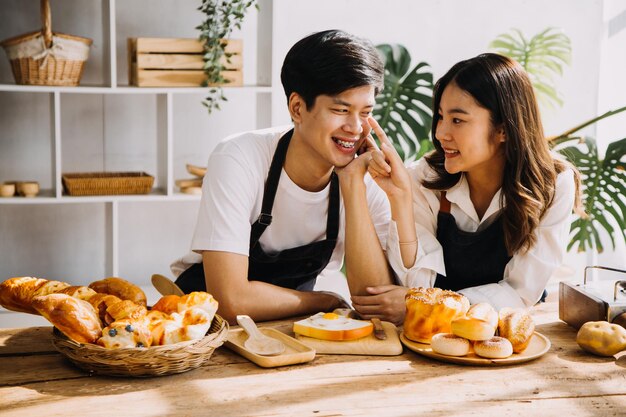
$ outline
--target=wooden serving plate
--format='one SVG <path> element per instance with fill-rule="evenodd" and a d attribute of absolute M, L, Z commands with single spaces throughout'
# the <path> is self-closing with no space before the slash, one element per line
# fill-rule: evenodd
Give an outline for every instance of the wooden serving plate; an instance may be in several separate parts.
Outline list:
<path fill-rule="evenodd" d="M 282 354 L 271 356 L 265 356 L 254 353 L 245 348 L 244 344 L 248 337 L 247 333 L 242 328 L 230 330 L 227 339 L 224 344 L 225 346 L 256 364 L 262 367 L 267 368 L 310 362 L 315 358 L 316 351 L 295 339 L 273 328 L 259 328 L 260 331 L 267 336 L 280 340 L 285 346 L 285 350 Z"/>

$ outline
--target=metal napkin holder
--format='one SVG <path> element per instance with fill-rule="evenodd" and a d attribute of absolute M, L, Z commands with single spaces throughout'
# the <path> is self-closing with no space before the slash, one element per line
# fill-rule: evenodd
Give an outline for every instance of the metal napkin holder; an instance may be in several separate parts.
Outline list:
<path fill-rule="evenodd" d="M 604 321 L 613 322 L 615 318 L 626 311 L 626 280 L 611 280 L 587 282 L 587 272 L 591 269 L 606 270 L 626 274 L 626 270 L 617 269 L 603 266 L 586 266 L 584 272 L 584 281 L 582 285 L 563 282 L 559 282 L 559 318 L 570 325 L 577 329 L 589 321 Z"/>

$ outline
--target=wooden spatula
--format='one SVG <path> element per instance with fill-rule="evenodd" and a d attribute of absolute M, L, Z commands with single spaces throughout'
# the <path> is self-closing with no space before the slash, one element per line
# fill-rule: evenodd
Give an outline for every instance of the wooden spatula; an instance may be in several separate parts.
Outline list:
<path fill-rule="evenodd" d="M 152 274 L 151 281 L 156 290 L 162 295 L 174 295 L 183 296 L 184 292 L 172 281 L 166 277 L 162 275 L 158 274 Z"/>
<path fill-rule="evenodd" d="M 260 331 L 253 320 L 248 315 L 237 315 L 237 323 L 245 330 L 249 337 L 244 343 L 244 347 L 251 352 L 259 355 L 268 356 L 281 354 L 285 349 L 285 345 L 279 340 L 267 336 Z"/>

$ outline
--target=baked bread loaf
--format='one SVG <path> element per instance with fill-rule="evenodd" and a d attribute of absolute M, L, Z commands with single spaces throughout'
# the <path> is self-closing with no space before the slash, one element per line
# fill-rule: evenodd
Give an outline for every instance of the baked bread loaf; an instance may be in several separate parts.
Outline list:
<path fill-rule="evenodd" d="M 407 292 L 406 299 L 406 303 L 407 309 L 404 324 L 404 334 L 408 339 L 422 343 L 430 343 L 432 336 L 438 333 L 451 333 L 451 324 L 452 320 L 465 315 L 469 308 L 469 300 L 464 296 L 455 292 L 438 288 L 420 288 L 412 288 Z"/>
<path fill-rule="evenodd" d="M 513 354 L 513 347 L 509 340 L 502 337 L 495 336 L 489 339 L 475 342 L 473 346 L 475 354 L 485 358 L 494 359 L 501 359 L 509 357 Z"/>
<path fill-rule="evenodd" d="M 66 294 L 49 294 L 51 295 L 35 297 L 32 301 L 32 307 L 68 337 L 73 340 L 80 343 L 94 343 L 100 337 L 102 330 L 101 324 L 96 312 L 92 305 L 85 301 L 70 296 Z"/>
<path fill-rule="evenodd" d="M 33 294 L 33 298 L 39 296 L 44 296 L 56 293 L 66 288 L 70 287 L 70 284 L 64 282 L 52 280 L 47 280 L 44 284 L 37 289 Z"/>
<path fill-rule="evenodd" d="M 99 345 L 109 349 L 143 347 L 149 347 L 152 343 L 152 336 L 147 325 L 143 320 L 138 320 L 127 319 L 114 322 L 102 330 L 102 335 L 97 342 Z"/>
<path fill-rule="evenodd" d="M 206 292 L 192 292 L 180 297 L 178 305 L 178 312 L 181 313 L 188 309 L 192 307 L 201 309 L 205 311 L 211 315 L 211 318 L 215 314 L 218 308 L 218 302 L 214 299 L 212 295 Z"/>
<path fill-rule="evenodd" d="M 102 280 L 96 281 L 89 284 L 89 287 L 99 293 L 104 293 L 114 295 L 123 300 L 129 300 L 137 304 L 145 306 L 147 305 L 147 300 L 144 292 L 137 286 L 123 279 L 115 277 L 110 277 Z"/>
<path fill-rule="evenodd" d="M 0 305 L 10 310 L 34 314 L 38 314 L 31 304 L 36 291 L 47 282 L 47 280 L 33 277 L 14 277 L 6 280 L 0 284 Z"/>
<path fill-rule="evenodd" d="M 498 312 L 488 303 L 483 302 L 471 305 L 466 315 L 468 317 L 477 318 L 486 321 L 492 325 L 495 333 L 496 328 L 497 329 L 499 318 Z"/>
<path fill-rule="evenodd" d="M 431 339 L 431 347 L 434 352 L 445 355 L 454 356 L 464 356 L 469 353 L 470 343 L 467 339 L 455 335 L 450 333 L 437 333 Z"/>
<path fill-rule="evenodd" d="M 523 309 L 502 308 L 499 313 L 499 319 L 498 328 L 499 336 L 506 338 L 511 342 L 514 353 L 519 353 L 525 350 L 531 339 L 535 329 L 535 325 L 533 320 L 529 314 Z"/>

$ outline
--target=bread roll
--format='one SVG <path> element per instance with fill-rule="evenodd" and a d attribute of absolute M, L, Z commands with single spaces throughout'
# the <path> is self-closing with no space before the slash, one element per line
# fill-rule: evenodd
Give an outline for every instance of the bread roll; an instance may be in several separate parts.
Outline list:
<path fill-rule="evenodd" d="M 494 359 L 501 359 L 509 357 L 513 354 L 513 347 L 509 340 L 502 337 L 495 336 L 489 339 L 475 342 L 473 346 L 475 354 L 485 358 Z"/>
<path fill-rule="evenodd" d="M 91 297 L 87 300 L 95 309 L 100 319 L 104 325 L 108 325 L 115 321 L 114 318 L 107 314 L 107 309 L 114 304 L 118 303 L 122 301 L 121 299 L 113 295 L 101 293 L 97 293 Z"/>
<path fill-rule="evenodd" d="M 206 292 L 192 292 L 181 297 L 178 304 L 178 312 L 182 313 L 189 308 L 199 308 L 203 310 L 209 314 L 212 319 L 216 312 L 218 308 L 218 302 L 214 299 L 212 295 Z"/>
<path fill-rule="evenodd" d="M 406 303 L 407 309 L 404 324 L 404 334 L 408 339 L 422 343 L 430 343 L 432 336 L 438 333 L 451 333 L 451 321 L 456 318 L 461 317 L 469 310 L 469 302 L 466 297 L 458 293 L 452 291 L 435 288 L 421 288 L 413 288 L 408 291 L 406 297 Z"/>
<path fill-rule="evenodd" d="M 492 325 L 495 331 L 498 325 L 499 316 L 497 311 L 488 303 L 483 302 L 471 305 L 466 315 L 467 317 L 471 317 L 480 319 L 486 321 Z"/>
<path fill-rule="evenodd" d="M 88 286 L 99 293 L 104 293 L 114 295 L 123 300 L 129 300 L 137 304 L 145 306 L 147 305 L 147 300 L 143 291 L 137 286 L 123 279 L 115 277 L 105 278 L 105 279 L 93 282 Z"/>
<path fill-rule="evenodd" d="M 464 356 L 469 353 L 470 343 L 467 339 L 460 337 L 450 333 L 438 333 L 431 338 L 431 347 L 434 352 L 445 355 L 454 356 Z"/>
<path fill-rule="evenodd" d="M 31 305 L 34 294 L 37 290 L 47 282 L 47 280 L 33 277 L 14 277 L 6 280 L 0 284 L 0 305 L 10 310 L 34 314 L 39 314 Z"/>
<path fill-rule="evenodd" d="M 71 296 L 88 302 L 90 298 L 97 294 L 94 290 L 88 287 L 84 286 L 69 286 L 64 288 L 57 292 L 57 293 L 70 295 Z"/>
<path fill-rule="evenodd" d="M 35 297 L 32 302 L 33 307 L 43 316 L 62 332 L 71 339 L 80 343 L 94 343 L 100 336 L 102 329 L 100 321 L 95 310 L 92 305 L 85 301 L 70 296 L 65 294 L 49 294 L 51 295 Z"/>
<path fill-rule="evenodd" d="M 498 326 L 499 336 L 506 338 L 511 342 L 513 348 L 513 352 L 519 353 L 525 350 L 531 339 L 535 329 L 535 325 L 530 315 L 523 309 L 502 308 L 499 313 L 499 321 Z"/>
<path fill-rule="evenodd" d="M 109 349 L 143 347 L 149 347 L 152 343 L 152 336 L 148 328 L 147 324 L 142 321 L 130 320 L 127 319 L 114 322 L 107 327 L 102 331 L 102 335 L 97 342 L 99 345 Z"/>
<path fill-rule="evenodd" d="M 474 341 L 487 340 L 491 338 L 495 335 L 496 327 L 489 322 L 481 319 L 465 316 L 452 320 L 451 325 L 451 333 L 463 338 Z"/>

